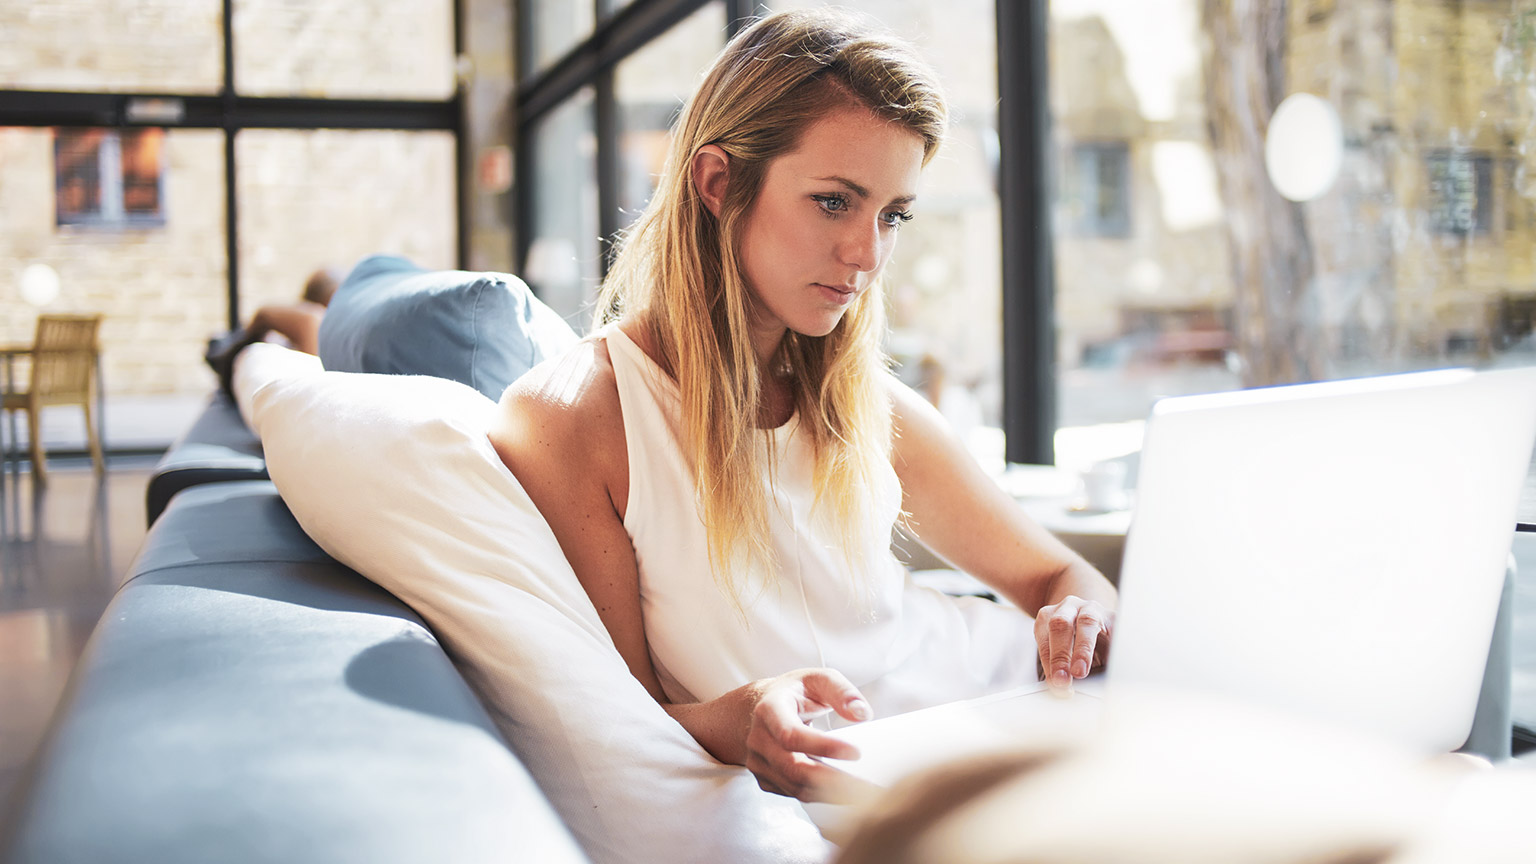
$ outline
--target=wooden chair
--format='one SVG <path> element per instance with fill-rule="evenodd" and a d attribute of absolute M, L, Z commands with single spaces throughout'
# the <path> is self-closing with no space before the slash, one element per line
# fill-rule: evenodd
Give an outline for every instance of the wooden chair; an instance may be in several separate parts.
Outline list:
<path fill-rule="evenodd" d="M 96 375 L 97 335 L 102 315 L 43 315 L 38 318 L 35 338 L 31 349 L 13 353 L 31 357 L 29 383 L 26 389 L 5 392 L 0 406 L 4 412 L 23 411 L 27 413 L 33 477 L 35 482 L 47 482 L 40 420 L 41 409 L 48 406 L 79 404 L 83 409 L 88 442 L 94 468 L 98 474 L 104 471 L 105 463 L 93 415 L 93 405 L 98 385 Z"/>

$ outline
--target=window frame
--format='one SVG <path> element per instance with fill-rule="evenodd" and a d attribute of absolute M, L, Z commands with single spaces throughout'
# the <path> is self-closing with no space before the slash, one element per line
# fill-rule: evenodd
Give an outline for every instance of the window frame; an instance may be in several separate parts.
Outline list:
<path fill-rule="evenodd" d="M 318 130 L 441 131 L 453 134 L 455 145 L 456 242 L 458 266 L 465 267 L 469 258 L 468 170 L 466 166 L 467 117 L 463 83 L 458 84 L 452 97 L 442 100 L 404 100 L 304 97 L 253 97 L 240 95 L 235 82 L 233 0 L 222 0 L 223 80 L 218 94 L 147 92 L 91 92 L 0 89 L 0 126 L 95 128 L 116 131 L 150 127 L 173 129 L 218 129 L 224 132 L 228 326 L 235 330 L 244 319 L 240 307 L 236 136 L 244 129 Z M 452 0 L 455 59 L 464 56 L 464 0 Z"/>

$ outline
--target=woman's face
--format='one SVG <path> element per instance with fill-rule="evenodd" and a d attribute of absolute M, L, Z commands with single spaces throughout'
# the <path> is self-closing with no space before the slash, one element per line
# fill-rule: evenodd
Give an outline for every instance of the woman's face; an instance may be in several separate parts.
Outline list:
<path fill-rule="evenodd" d="M 774 352 L 786 328 L 806 336 L 824 336 L 831 332 L 856 298 L 870 287 L 893 252 L 901 223 L 909 219 L 922 167 L 923 141 L 915 132 L 861 109 L 842 109 L 809 126 L 796 149 L 770 161 L 760 190 L 747 215 L 739 250 L 747 282 L 754 299 L 754 343 L 760 358 Z"/>

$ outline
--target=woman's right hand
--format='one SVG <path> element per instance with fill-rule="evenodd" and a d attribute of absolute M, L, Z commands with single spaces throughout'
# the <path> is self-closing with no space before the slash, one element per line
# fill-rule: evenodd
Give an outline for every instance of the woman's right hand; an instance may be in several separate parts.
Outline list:
<path fill-rule="evenodd" d="M 852 760 L 860 757 L 856 747 L 808 725 L 807 721 L 833 710 L 849 721 L 866 721 L 874 716 L 869 704 L 843 674 L 824 667 L 792 671 L 771 679 L 764 679 L 751 685 L 756 695 L 748 720 L 745 767 L 752 772 L 763 790 L 807 801 L 826 801 L 838 796 L 835 791 L 846 775 L 812 757 Z"/>

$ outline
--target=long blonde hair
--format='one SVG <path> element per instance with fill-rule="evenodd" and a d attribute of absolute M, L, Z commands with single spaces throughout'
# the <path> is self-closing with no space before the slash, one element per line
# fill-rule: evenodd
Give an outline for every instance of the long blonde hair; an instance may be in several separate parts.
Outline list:
<path fill-rule="evenodd" d="M 773 555 L 768 540 L 768 504 L 762 477 L 773 468 L 759 446 L 763 388 L 758 375 L 788 371 L 802 429 L 813 442 L 816 509 L 836 527 L 848 553 L 863 549 L 876 527 L 868 524 L 882 460 L 888 461 L 891 443 L 890 406 L 879 379 L 887 370 L 880 343 L 885 329 L 884 300 L 877 284 L 856 299 L 831 334 L 819 338 L 788 332 L 769 367 L 760 372 L 750 337 L 752 302 L 738 255 L 738 242 L 771 160 L 794 149 L 809 125 L 836 109 L 861 108 L 912 130 L 922 138 L 924 166 L 937 150 L 948 120 L 936 75 L 909 49 L 837 13 L 783 12 L 760 20 L 737 35 L 716 60 L 681 115 L 654 198 L 623 239 L 599 300 L 604 325 L 622 315 L 638 314 L 657 359 L 675 378 L 681 397 L 680 444 L 695 473 L 695 491 L 716 582 L 739 604 L 742 582 L 737 573 L 772 573 Z M 706 207 L 690 170 L 696 153 L 707 144 L 719 146 L 729 157 L 727 187 L 717 216 Z"/>

